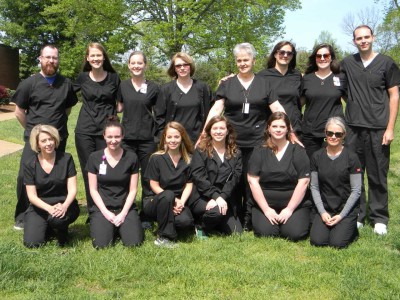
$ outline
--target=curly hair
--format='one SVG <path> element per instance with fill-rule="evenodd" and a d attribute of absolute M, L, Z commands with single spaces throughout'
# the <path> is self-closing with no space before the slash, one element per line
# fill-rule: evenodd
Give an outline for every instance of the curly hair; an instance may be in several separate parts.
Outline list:
<path fill-rule="evenodd" d="M 224 116 L 216 116 L 211 118 L 205 128 L 205 132 L 202 137 L 202 138 L 198 147 L 202 152 L 207 152 L 208 157 L 213 157 L 212 153 L 213 151 L 213 142 L 211 134 L 211 130 L 213 125 L 221 121 L 225 122 L 227 129 L 227 135 L 225 140 L 226 154 L 227 159 L 230 159 L 238 154 L 238 149 L 236 143 L 236 134 L 233 127 L 229 122 Z"/>

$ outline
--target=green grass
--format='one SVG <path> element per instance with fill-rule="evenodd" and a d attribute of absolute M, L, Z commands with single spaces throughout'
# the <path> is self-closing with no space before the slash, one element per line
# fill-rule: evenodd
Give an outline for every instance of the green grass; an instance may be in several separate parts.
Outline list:
<path fill-rule="evenodd" d="M 22 233 L 12 230 L 15 201 L 15 186 L 20 152 L 0 158 L 0 298 L 5 299 L 291 299 L 400 299 L 400 229 L 399 218 L 400 133 L 397 125 L 397 135 L 392 147 L 391 165 L 389 178 L 391 219 L 387 237 L 381 237 L 372 233 L 372 228 L 367 226 L 360 231 L 360 239 L 345 250 L 310 247 L 309 240 L 293 243 L 282 239 L 256 238 L 250 232 L 240 236 L 224 237 L 214 236 L 205 241 L 199 241 L 190 236 L 180 242 L 177 249 L 159 249 L 153 245 L 154 235 L 147 230 L 144 246 L 132 249 L 125 248 L 119 243 L 114 247 L 99 251 L 92 249 L 88 226 L 84 224 L 87 216 L 84 207 L 78 220 L 70 228 L 72 232 L 72 244 L 64 249 L 57 247 L 54 240 L 41 249 L 29 250 L 22 245 Z M 0 139 L 22 142 L 22 132 L 16 120 L 0 122 Z M 78 167 L 78 163 L 73 138 L 73 131 L 79 107 L 75 107 L 70 118 L 69 126 L 71 135 L 68 141 L 67 151 L 73 154 Z M 82 179 L 79 173 L 79 187 L 78 200 L 84 204 L 84 192 Z"/>

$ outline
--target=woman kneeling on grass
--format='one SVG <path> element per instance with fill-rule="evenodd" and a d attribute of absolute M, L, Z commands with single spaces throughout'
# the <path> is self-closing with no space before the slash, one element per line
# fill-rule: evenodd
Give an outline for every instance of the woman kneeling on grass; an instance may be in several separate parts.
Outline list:
<path fill-rule="evenodd" d="M 346 127 L 344 121 L 339 117 L 331 117 L 327 122 L 325 130 L 327 147 L 315 152 L 311 160 L 311 190 L 314 201 L 319 213 L 315 217 L 310 234 L 310 241 L 312 245 L 319 246 L 329 246 L 338 248 L 342 248 L 346 247 L 358 237 L 357 220 L 359 209 L 359 198 L 361 193 L 362 177 L 362 171 L 358 156 L 342 144 L 346 133 Z"/>
<path fill-rule="evenodd" d="M 199 223 L 196 227 L 196 234 L 200 239 L 210 231 L 216 230 L 225 234 L 230 234 L 234 232 L 241 233 L 243 229 L 237 215 L 238 192 L 236 188 L 240 180 L 242 171 L 242 159 L 240 150 L 236 146 L 234 130 L 232 126 L 224 116 L 216 116 L 211 118 L 205 128 L 205 132 L 197 149 L 195 150 L 191 164 L 193 181 L 194 183 L 192 194 L 189 201 L 189 207 Z"/>
<path fill-rule="evenodd" d="M 77 189 L 76 171 L 73 159 L 70 154 L 56 151 L 60 141 L 59 133 L 55 127 L 48 125 L 37 125 L 32 129 L 30 137 L 30 144 L 33 151 L 38 154 L 24 165 L 24 178 L 26 187 L 27 195 L 31 204 L 25 214 L 24 243 L 27 247 L 32 248 L 42 246 L 55 230 L 59 245 L 64 246 L 68 240 L 68 226 L 78 218 L 79 214 L 79 207 L 75 198 Z"/>
<path fill-rule="evenodd" d="M 168 123 L 163 131 L 159 146 L 160 150 L 152 155 L 150 158 L 145 177 L 149 181 L 153 195 L 143 199 L 143 210 L 145 215 L 152 219 L 156 220 L 158 224 L 158 237 L 154 243 L 158 246 L 171 247 L 175 246 L 174 240 L 176 239 L 177 235 L 176 229 L 182 229 L 193 228 L 193 218 L 189 208 L 185 205 L 192 191 L 191 173 L 189 164 L 190 162 L 190 155 L 193 151 L 191 142 L 183 126 L 177 122 L 173 121 Z"/>
<path fill-rule="evenodd" d="M 89 211 L 91 236 L 93 240 L 93 246 L 96 248 L 103 248 L 112 244 L 116 236 L 116 231 L 118 231 L 122 241 L 125 246 L 136 246 L 141 245 L 144 239 L 144 235 L 140 219 L 137 212 L 135 204 L 135 197 L 137 192 L 139 163 L 136 154 L 133 152 L 124 150 L 121 145 L 124 134 L 123 128 L 119 121 L 117 116 L 110 116 L 107 121 L 103 134 L 107 147 L 91 154 L 86 167 L 88 172 L 90 192 L 95 204 Z"/>
<path fill-rule="evenodd" d="M 290 122 L 288 116 L 281 112 L 275 112 L 269 117 L 265 133 L 265 144 L 254 149 L 249 162 L 248 179 L 252 193 L 257 205 L 253 206 L 252 213 L 253 230 L 256 236 L 280 236 L 295 241 L 306 238 L 309 231 L 311 201 L 304 199 L 309 181 L 310 173 L 310 164 L 305 149 L 297 144 L 292 144 L 289 138 Z"/>

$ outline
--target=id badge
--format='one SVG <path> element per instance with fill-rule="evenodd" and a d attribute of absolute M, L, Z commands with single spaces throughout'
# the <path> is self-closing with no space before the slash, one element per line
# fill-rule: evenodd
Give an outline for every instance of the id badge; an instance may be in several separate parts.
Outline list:
<path fill-rule="evenodd" d="M 99 170 L 99 174 L 102 175 L 106 175 L 107 166 L 104 162 L 102 163 L 101 163 L 99 167 L 100 167 Z"/>
<path fill-rule="evenodd" d="M 243 103 L 242 112 L 244 114 L 249 114 L 249 107 L 250 107 L 249 103 Z"/>
<path fill-rule="evenodd" d="M 140 88 L 140 93 L 146 94 L 147 92 L 147 84 L 145 83 L 143 83 Z"/>
<path fill-rule="evenodd" d="M 333 80 L 334 86 L 341 86 L 339 77 L 335 76 L 334 75 Z"/>

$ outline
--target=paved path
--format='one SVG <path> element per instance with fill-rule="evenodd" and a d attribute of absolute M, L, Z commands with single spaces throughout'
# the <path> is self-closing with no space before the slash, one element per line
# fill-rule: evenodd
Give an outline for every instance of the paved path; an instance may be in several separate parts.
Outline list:
<path fill-rule="evenodd" d="M 13 153 L 22 149 L 23 147 L 23 145 L 13 143 L 1 140 L 0 141 L 0 157 Z M 0 121 L 10 120 L 11 119 L 15 118 L 15 116 L 14 112 L 0 112 Z"/>

